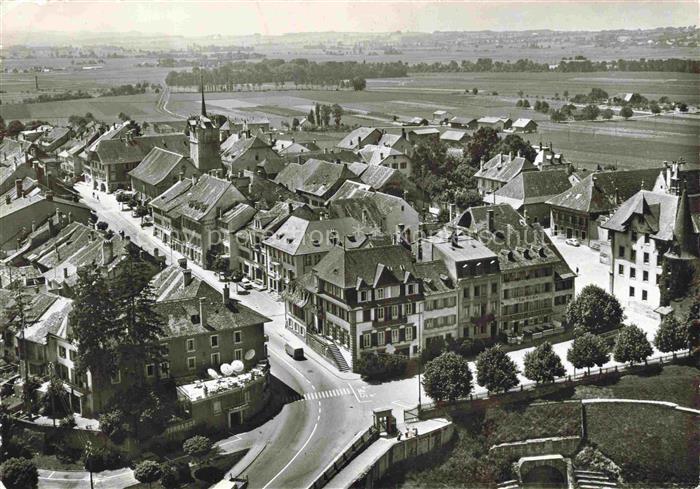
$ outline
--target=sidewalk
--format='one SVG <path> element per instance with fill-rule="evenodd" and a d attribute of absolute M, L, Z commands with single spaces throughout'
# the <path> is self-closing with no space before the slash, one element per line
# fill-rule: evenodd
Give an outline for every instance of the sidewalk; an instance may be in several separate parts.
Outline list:
<path fill-rule="evenodd" d="M 73 488 L 77 489 L 90 488 L 90 476 L 88 472 L 82 471 L 55 471 L 42 469 L 38 469 L 39 477 L 38 488 Z M 123 468 L 123 469 L 93 473 L 93 480 L 95 488 L 108 489 L 122 489 L 138 483 L 133 474 L 133 470 L 129 468 Z"/>

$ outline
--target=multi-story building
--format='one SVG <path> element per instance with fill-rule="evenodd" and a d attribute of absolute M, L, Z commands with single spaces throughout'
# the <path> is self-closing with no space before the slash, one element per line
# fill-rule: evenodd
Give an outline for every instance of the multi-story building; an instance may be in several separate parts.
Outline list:
<path fill-rule="evenodd" d="M 641 190 L 626 201 L 616 210 L 603 226 L 608 230 L 611 242 L 610 290 L 622 303 L 647 314 L 669 304 L 664 304 L 659 286 L 659 280 L 663 272 L 664 260 L 672 267 L 680 262 L 692 265 L 696 264 L 700 255 L 700 232 L 694 222 L 698 215 L 692 215 L 692 203 L 698 201 L 700 196 L 700 171 L 685 172 L 681 175 L 675 166 L 667 172 L 662 172 L 654 191 Z M 686 180 L 685 189 L 681 181 L 682 177 Z"/>
<path fill-rule="evenodd" d="M 207 266 L 207 253 L 215 246 L 221 246 L 221 237 L 218 232 L 217 219 L 237 204 L 246 200 L 244 195 L 230 182 L 210 175 L 203 175 L 199 178 L 185 179 L 178 182 L 148 204 L 153 209 L 154 227 L 154 235 L 179 252 L 203 266 Z"/>
<path fill-rule="evenodd" d="M 287 327 L 299 334 L 310 344 L 316 343 L 312 338 L 320 336 L 335 343 L 345 350 L 351 367 L 363 353 L 395 353 L 411 356 L 418 354 L 418 333 L 420 326 L 423 302 L 423 288 L 421 280 L 416 274 L 412 255 L 401 245 L 390 245 L 356 249 L 334 248 L 315 265 L 311 271 L 294 284 L 285 295 L 286 303 Z"/>
<path fill-rule="evenodd" d="M 550 220 L 553 236 L 564 235 L 568 238 L 576 238 L 587 244 L 600 238 L 598 230 L 600 223 L 599 218 L 606 218 L 626 200 L 640 190 L 652 190 L 659 175 L 661 169 L 644 169 L 640 170 L 610 171 L 593 173 L 560 194 L 547 201 L 551 208 L 551 216 Z"/>
<path fill-rule="evenodd" d="M 304 164 L 290 163 L 276 176 L 275 181 L 298 195 L 299 199 L 312 206 L 321 207 L 332 197 L 346 180 L 357 180 L 356 176 L 346 165 L 315 159 L 309 159 Z"/>
<path fill-rule="evenodd" d="M 537 169 L 534 164 L 519 154 L 514 157 L 512 153 L 507 155 L 499 154 L 488 161 L 481 164 L 479 170 L 475 175 L 479 192 L 492 203 L 492 196 L 489 200 L 489 196 L 501 188 L 523 172 L 534 171 Z"/>
<path fill-rule="evenodd" d="M 443 340 L 459 337 L 458 312 L 458 288 L 448 272 L 445 262 L 441 260 L 415 263 L 415 274 L 421 281 L 423 286 L 424 304 L 421 322 L 422 326 L 418 333 L 420 342 L 423 348 L 429 348 L 431 342 L 439 338 Z"/>
<path fill-rule="evenodd" d="M 362 232 L 363 228 L 360 222 L 352 218 L 344 218 L 312 220 L 291 216 L 271 235 L 262 242 L 267 260 L 267 267 L 268 287 L 272 290 L 280 292 L 292 281 L 308 272 L 333 248 L 339 246 L 350 249 L 362 247 L 368 243 L 368 237 Z"/>

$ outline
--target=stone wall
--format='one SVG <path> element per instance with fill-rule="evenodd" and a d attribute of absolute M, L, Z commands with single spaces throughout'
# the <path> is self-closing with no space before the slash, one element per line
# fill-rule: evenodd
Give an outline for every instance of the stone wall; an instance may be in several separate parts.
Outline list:
<path fill-rule="evenodd" d="M 514 458 L 544 455 L 555 453 L 567 456 L 572 456 L 577 452 L 581 442 L 581 436 L 569 436 L 567 437 L 552 437 L 526 440 L 500 444 L 492 446 L 489 450 Z"/>

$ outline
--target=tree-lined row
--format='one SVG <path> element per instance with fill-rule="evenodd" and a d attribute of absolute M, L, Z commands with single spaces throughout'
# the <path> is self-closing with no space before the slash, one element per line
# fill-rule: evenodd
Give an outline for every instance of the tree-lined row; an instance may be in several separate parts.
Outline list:
<path fill-rule="evenodd" d="M 339 62 L 313 62 L 306 59 L 296 59 L 289 61 L 270 59 L 255 63 L 239 62 L 227 63 L 219 67 L 208 69 L 194 68 L 190 71 L 171 71 L 165 79 L 168 86 L 198 86 L 202 79 L 206 87 L 221 90 L 232 91 L 242 84 L 284 83 L 289 82 L 299 85 L 308 84 L 327 86 L 336 86 L 347 80 L 372 78 L 405 77 L 408 72 L 408 65 L 401 62 L 379 63 L 361 63 L 353 61 Z"/>
<path fill-rule="evenodd" d="M 432 72 L 546 72 L 550 71 L 563 72 L 629 71 L 650 72 L 671 72 L 700 73 L 700 61 L 689 59 L 680 59 L 676 58 L 664 59 L 615 60 L 611 61 L 593 61 L 581 56 L 577 56 L 569 60 L 563 59 L 557 64 L 541 63 L 528 59 L 519 59 L 515 62 L 505 61 L 495 61 L 490 58 L 479 58 L 476 62 L 465 60 L 458 62 L 454 60 L 449 62 L 419 63 L 410 66 L 409 71 L 425 73 Z"/>
<path fill-rule="evenodd" d="M 653 354 L 653 348 L 644 331 L 634 324 L 626 325 L 619 329 L 612 349 L 604 337 L 595 334 L 621 322 L 623 318 L 622 308 L 614 297 L 595 286 L 587 286 L 570 305 L 567 311 L 567 320 L 571 321 L 577 335 L 567 352 L 567 359 L 575 369 L 588 369 L 605 366 L 613 358 L 616 362 L 632 364 L 644 362 Z M 467 358 L 453 351 L 446 351 L 426 364 L 423 380 L 423 385 L 428 395 L 435 400 L 452 402 L 468 397 L 473 388 L 473 377 Z M 515 363 L 498 344 L 481 352 L 476 358 L 476 382 L 490 392 L 505 392 L 519 385 L 519 371 Z M 690 313 L 681 319 L 671 314 L 663 320 L 654 338 L 654 344 L 659 351 L 667 353 L 688 349 L 691 343 L 691 327 L 700 311 L 700 303 L 696 303 Z M 550 343 L 546 342 L 524 355 L 522 375 L 538 384 L 552 382 L 565 375 L 566 371 L 560 358 L 554 351 Z"/>

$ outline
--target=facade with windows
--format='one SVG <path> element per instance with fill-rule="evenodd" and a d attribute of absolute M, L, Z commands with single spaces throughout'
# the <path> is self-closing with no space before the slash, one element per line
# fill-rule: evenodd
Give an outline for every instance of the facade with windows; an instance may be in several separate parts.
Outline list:
<path fill-rule="evenodd" d="M 284 295 L 286 303 L 286 326 L 309 340 L 309 336 L 320 336 L 335 343 L 348 351 L 354 364 L 361 355 L 371 353 L 392 353 L 414 356 L 419 353 L 418 338 L 423 310 L 423 287 L 421 279 L 416 273 L 410 252 L 400 245 L 391 245 L 357 249 L 346 249 L 336 247 L 329 251 L 309 273 L 293 283 Z"/>
<path fill-rule="evenodd" d="M 415 264 L 416 274 L 421 280 L 423 286 L 424 302 L 422 321 L 422 329 L 419 333 L 422 348 L 428 347 L 430 343 L 438 338 L 444 340 L 459 337 L 458 315 L 458 290 L 454 282 L 451 278 L 444 262 L 439 260 Z"/>

